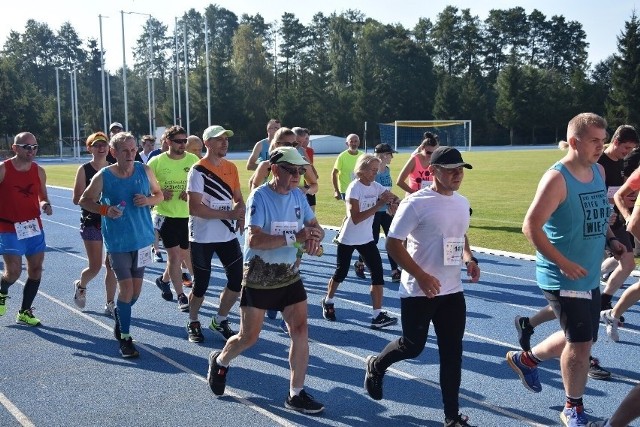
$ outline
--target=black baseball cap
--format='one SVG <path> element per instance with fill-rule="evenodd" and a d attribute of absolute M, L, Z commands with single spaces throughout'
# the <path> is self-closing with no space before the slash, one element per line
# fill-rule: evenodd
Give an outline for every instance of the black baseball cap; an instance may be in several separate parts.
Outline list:
<path fill-rule="evenodd" d="M 462 166 L 468 169 L 472 169 L 472 165 L 467 163 L 463 160 L 460 152 L 456 148 L 452 147 L 445 146 L 441 146 L 435 150 L 431 156 L 430 164 L 433 165 L 449 169 L 449 168 L 453 169 Z"/>
<path fill-rule="evenodd" d="M 381 143 L 377 145 L 376 145 L 374 149 L 374 153 L 378 154 L 381 153 L 397 153 L 397 151 L 392 148 L 389 144 L 385 143 Z"/>

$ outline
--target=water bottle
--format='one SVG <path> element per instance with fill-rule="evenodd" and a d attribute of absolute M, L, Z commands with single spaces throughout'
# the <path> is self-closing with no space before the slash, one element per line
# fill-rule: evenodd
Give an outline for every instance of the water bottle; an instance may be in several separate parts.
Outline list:
<path fill-rule="evenodd" d="M 303 244 L 299 243 L 300 242 L 295 242 L 294 245 L 298 250 L 299 252 L 306 253 L 306 249 Z M 324 252 L 323 247 L 324 246 L 320 245 L 318 250 L 315 256 L 321 257 L 322 256 Z"/>
<path fill-rule="evenodd" d="M 117 206 L 117 209 L 121 211 L 123 214 L 126 207 L 126 203 L 123 199 Z"/>

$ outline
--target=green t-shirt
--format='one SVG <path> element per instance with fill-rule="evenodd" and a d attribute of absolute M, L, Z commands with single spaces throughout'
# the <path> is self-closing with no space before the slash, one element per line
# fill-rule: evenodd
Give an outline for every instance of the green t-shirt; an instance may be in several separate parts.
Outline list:
<path fill-rule="evenodd" d="M 188 203 L 184 200 L 180 199 L 180 194 L 186 190 L 187 176 L 191 166 L 199 160 L 197 156 L 191 153 L 186 152 L 184 158 L 176 160 L 170 158 L 166 152 L 152 158 L 148 164 L 154 173 L 160 185 L 161 189 L 171 189 L 173 192 L 171 199 L 166 199 L 154 207 L 154 212 L 160 215 L 172 218 L 188 218 L 189 214 Z"/>
<path fill-rule="evenodd" d="M 345 193 L 347 188 L 350 183 L 356 176 L 354 170 L 357 160 L 362 153 L 359 149 L 356 154 L 350 154 L 348 150 L 346 150 L 339 154 L 335 161 L 334 168 L 338 170 L 338 177 L 339 179 L 338 184 L 340 193 Z"/>

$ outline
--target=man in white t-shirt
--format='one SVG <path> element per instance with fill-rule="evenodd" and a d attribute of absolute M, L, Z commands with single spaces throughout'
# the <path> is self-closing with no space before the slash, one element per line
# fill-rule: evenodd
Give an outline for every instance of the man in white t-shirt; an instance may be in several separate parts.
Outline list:
<path fill-rule="evenodd" d="M 431 186 L 418 191 L 402 201 L 394 217 L 386 244 L 387 251 L 402 268 L 399 296 L 401 300 L 402 334 L 400 338 L 389 343 L 378 356 L 368 356 L 365 379 L 365 387 L 369 395 L 376 400 L 382 399 L 382 382 L 385 371 L 393 364 L 402 360 L 416 358 L 425 347 L 430 323 L 434 325 L 440 357 L 440 386 L 444 404 L 445 426 L 468 426 L 467 417 L 459 413 L 459 390 L 461 381 L 462 343 L 466 319 L 466 307 L 460 271 L 464 263 L 471 282 L 477 282 L 481 276 L 477 261 L 473 256 L 466 236 L 470 220 L 469 201 L 457 193 L 462 181 L 465 168 L 471 169 L 471 165 L 464 162 L 459 151 L 452 147 L 440 147 L 432 154 L 429 169 L 435 180 Z M 407 240 L 406 248 L 402 243 Z"/>
<path fill-rule="evenodd" d="M 225 341 L 235 334 L 229 324 L 227 316 L 240 295 L 243 270 L 243 259 L 241 247 L 235 232 L 243 233 L 245 205 L 241 190 L 237 167 L 225 158 L 229 145 L 228 138 L 234 135 L 233 131 L 225 129 L 221 126 L 210 126 L 202 133 L 207 154 L 190 169 L 187 180 L 187 197 L 189 209 L 189 237 L 192 263 L 194 270 L 194 285 L 189 297 L 189 321 L 187 325 L 187 333 L 189 342 L 200 342 L 204 340 L 198 315 L 210 282 L 211 263 L 214 252 L 218 257 L 225 271 L 227 282 L 220 296 L 220 302 L 217 314 L 212 318 L 209 328 L 222 334 Z"/>

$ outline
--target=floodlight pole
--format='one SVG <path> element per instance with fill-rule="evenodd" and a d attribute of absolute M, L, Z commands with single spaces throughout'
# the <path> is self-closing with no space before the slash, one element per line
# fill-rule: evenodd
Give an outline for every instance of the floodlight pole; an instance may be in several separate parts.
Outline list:
<path fill-rule="evenodd" d="M 210 84 L 210 80 L 209 57 L 209 34 L 206 16 L 206 14 L 204 18 L 205 52 L 206 75 L 207 95 L 207 101 L 208 115 L 207 113 L 208 126 L 211 126 L 211 107 Z"/>
<path fill-rule="evenodd" d="M 102 22 L 103 15 L 99 15 L 100 46 L 101 71 L 101 80 L 102 94 L 103 116 L 103 129 L 107 130 L 107 118 L 105 86 L 105 74 L 104 51 L 103 45 Z M 107 18 L 109 17 L 103 16 Z"/>
<path fill-rule="evenodd" d="M 122 41 L 123 65 L 122 69 L 123 79 L 124 106 L 124 115 L 125 123 L 124 122 L 125 129 L 123 130 L 127 131 L 129 130 L 128 125 L 128 106 L 127 89 L 126 66 L 125 36 L 124 29 L 124 14 L 125 12 L 121 10 Z"/>

